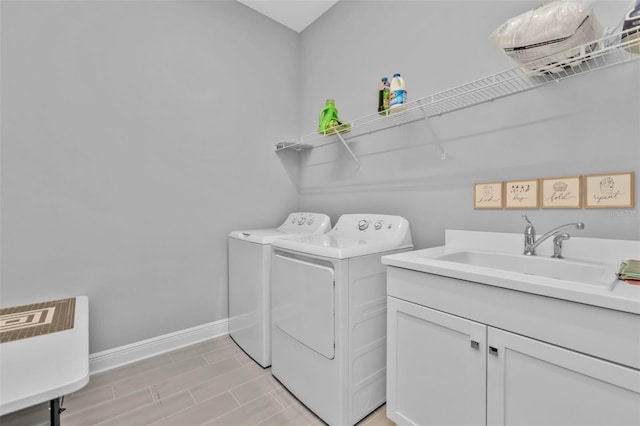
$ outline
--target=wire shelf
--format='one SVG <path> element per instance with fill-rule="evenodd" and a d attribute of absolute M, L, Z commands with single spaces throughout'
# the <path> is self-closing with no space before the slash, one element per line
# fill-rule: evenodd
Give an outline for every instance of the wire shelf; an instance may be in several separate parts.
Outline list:
<path fill-rule="evenodd" d="M 275 143 L 275 150 L 290 149 L 300 150 L 313 148 L 332 143 L 341 142 L 348 148 L 346 141 L 357 137 L 420 120 L 445 114 L 533 89 L 577 75 L 640 59 L 640 55 L 629 53 L 630 50 L 640 51 L 640 34 L 637 29 L 617 32 L 583 45 L 575 47 L 553 55 L 437 93 L 408 102 L 405 110 L 382 115 L 377 112 L 351 121 L 351 131 L 328 135 L 315 133 L 303 136 L 296 140 Z"/>

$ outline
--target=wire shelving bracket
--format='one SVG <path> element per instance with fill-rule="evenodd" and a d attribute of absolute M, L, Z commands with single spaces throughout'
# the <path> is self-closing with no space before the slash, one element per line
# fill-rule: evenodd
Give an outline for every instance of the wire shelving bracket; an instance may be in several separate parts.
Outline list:
<path fill-rule="evenodd" d="M 330 135 L 312 133 L 292 141 L 277 142 L 274 146 L 276 152 L 285 149 L 303 150 L 311 149 L 340 141 L 360 167 L 360 163 L 348 145 L 349 140 L 393 127 L 431 118 L 530 90 L 589 72 L 640 59 L 640 55 L 627 52 L 633 49 L 640 49 L 640 37 L 628 37 L 623 41 L 623 35 L 631 34 L 634 29 L 615 33 L 583 45 L 513 68 L 437 93 L 408 102 L 405 110 L 381 115 L 377 112 L 354 120 L 348 133 L 335 132 Z M 445 160 L 446 154 L 433 129 L 429 126 L 441 151 L 441 157 Z"/>

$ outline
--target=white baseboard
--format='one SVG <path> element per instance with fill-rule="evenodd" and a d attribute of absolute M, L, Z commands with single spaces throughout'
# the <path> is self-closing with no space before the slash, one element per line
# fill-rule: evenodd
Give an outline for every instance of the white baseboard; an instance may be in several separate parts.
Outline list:
<path fill-rule="evenodd" d="M 164 335 L 127 345 L 92 354 L 89 357 L 89 373 L 93 374 L 105 371 L 137 361 L 154 356 L 217 337 L 228 334 L 228 319 L 224 319 L 218 321 L 206 324 Z"/>

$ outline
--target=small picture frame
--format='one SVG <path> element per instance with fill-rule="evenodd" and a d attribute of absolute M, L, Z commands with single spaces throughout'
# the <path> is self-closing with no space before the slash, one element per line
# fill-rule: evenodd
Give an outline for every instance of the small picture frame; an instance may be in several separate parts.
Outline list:
<path fill-rule="evenodd" d="M 562 177 L 541 178 L 541 208 L 581 208 L 582 204 L 582 181 L 580 176 L 566 176 Z"/>
<path fill-rule="evenodd" d="M 497 182 L 482 182 L 474 184 L 474 209 L 500 209 L 504 207 L 503 186 L 503 181 Z"/>
<path fill-rule="evenodd" d="M 504 189 L 505 207 L 508 209 L 527 209 L 538 208 L 539 204 L 538 197 L 538 179 L 526 179 L 524 180 L 513 180 L 505 182 L 505 191 Z"/>
<path fill-rule="evenodd" d="M 598 174 L 584 175 L 585 184 L 584 199 L 585 208 L 634 208 L 634 172 L 618 172 L 620 173 Z"/>

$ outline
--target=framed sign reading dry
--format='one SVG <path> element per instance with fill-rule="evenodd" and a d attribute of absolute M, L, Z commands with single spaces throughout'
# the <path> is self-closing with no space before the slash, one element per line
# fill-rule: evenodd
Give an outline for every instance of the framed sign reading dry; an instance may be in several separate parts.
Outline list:
<path fill-rule="evenodd" d="M 508 208 L 522 209 L 529 208 L 538 208 L 538 179 L 528 179 L 526 180 L 514 180 L 505 182 L 505 207 Z"/>

